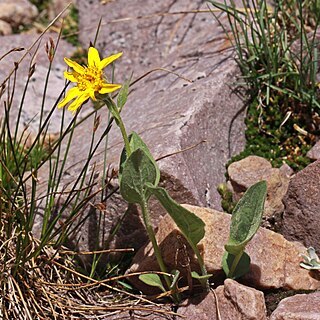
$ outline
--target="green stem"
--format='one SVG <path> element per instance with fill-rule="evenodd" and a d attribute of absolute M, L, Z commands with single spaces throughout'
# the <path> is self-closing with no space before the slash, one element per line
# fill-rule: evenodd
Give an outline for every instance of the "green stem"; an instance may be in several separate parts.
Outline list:
<path fill-rule="evenodd" d="M 205 266 L 204 261 L 197 246 L 194 243 L 190 242 L 189 243 L 192 249 L 196 255 L 198 262 L 200 266 L 202 276 L 206 276 L 207 275 L 207 271 Z M 205 287 L 208 291 L 209 289 L 209 282 L 207 279 L 204 281 L 200 281 L 203 287 Z"/>
<path fill-rule="evenodd" d="M 161 271 L 165 273 L 168 273 L 165 265 L 161 255 L 160 249 L 157 243 L 155 236 L 154 231 L 151 224 L 150 219 L 149 213 L 146 200 L 142 202 L 141 206 L 142 214 L 148 236 L 153 246 L 156 258 L 159 265 Z M 171 283 L 170 279 L 169 277 L 165 275 L 164 277 L 168 288 L 170 289 Z"/>
<path fill-rule="evenodd" d="M 114 119 L 116 119 L 116 122 L 119 127 L 124 141 L 126 153 L 127 153 L 127 158 L 131 155 L 131 151 L 130 144 L 126 130 L 123 122 L 117 110 L 118 116 L 119 117 Z"/>
<path fill-rule="evenodd" d="M 159 246 L 158 246 L 154 231 L 151 224 L 149 212 L 147 205 L 147 201 L 144 199 L 142 204 L 140 204 L 142 212 L 142 214 L 146 229 L 150 240 L 153 246 L 156 258 L 159 265 L 161 271 L 165 273 L 168 273 L 166 267 L 162 258 Z M 171 296 L 175 304 L 179 304 L 180 300 L 179 295 L 178 293 L 173 293 Z M 172 289 L 171 288 L 171 280 L 168 275 L 164 275 L 164 277 L 168 290 Z"/>
<path fill-rule="evenodd" d="M 120 129 L 124 141 L 125 149 L 127 154 L 127 158 L 131 155 L 131 151 L 129 139 L 126 131 L 125 126 L 120 115 L 118 108 L 114 102 L 113 102 L 110 97 L 109 99 L 105 99 L 103 100 L 110 111 L 115 120 L 116 123 Z"/>
<path fill-rule="evenodd" d="M 189 243 L 193 251 L 196 255 L 198 260 L 199 266 L 200 264 L 201 275 L 206 276 L 208 273 L 202 257 L 198 248 L 194 243 Z M 209 284 L 207 279 L 205 285 L 208 289 L 209 288 Z"/>
<path fill-rule="evenodd" d="M 243 251 L 240 251 L 239 254 L 236 255 L 233 261 L 231 269 L 230 269 L 228 277 L 231 278 L 233 278 L 233 275 L 240 260 L 243 254 Z"/>

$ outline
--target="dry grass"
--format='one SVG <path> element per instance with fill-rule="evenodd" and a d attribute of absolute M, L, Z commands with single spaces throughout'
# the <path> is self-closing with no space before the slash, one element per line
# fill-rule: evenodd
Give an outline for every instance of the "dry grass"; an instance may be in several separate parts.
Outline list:
<path fill-rule="evenodd" d="M 124 319 L 129 315 L 135 313 L 149 314 L 154 316 L 158 319 L 162 318 L 167 319 L 174 314 L 167 309 L 171 307 L 156 304 L 140 296 L 122 290 L 115 285 L 115 279 L 95 280 L 76 271 L 77 267 L 72 257 L 66 251 L 56 250 L 47 245 L 36 258 L 28 259 L 25 265 L 17 267 L 15 261 L 17 253 L 16 230 L 12 230 L 11 238 L 7 236 L 5 221 L 1 221 L 0 241 L 2 244 L 0 248 L 0 264 L 1 276 L 0 280 L 1 290 L 0 300 L 1 304 L 0 319 L 29 319 L 109 319 L 114 315 L 118 319 Z M 29 257 L 36 250 L 39 242 L 29 234 L 31 246 L 28 253 Z"/>

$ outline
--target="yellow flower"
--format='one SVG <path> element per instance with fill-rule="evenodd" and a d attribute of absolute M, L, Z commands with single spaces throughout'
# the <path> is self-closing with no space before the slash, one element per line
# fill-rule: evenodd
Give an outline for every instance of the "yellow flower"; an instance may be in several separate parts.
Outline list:
<path fill-rule="evenodd" d="M 73 100 L 73 102 L 69 105 L 68 110 L 75 111 L 89 98 L 96 100 L 95 93 L 104 94 L 113 92 L 121 88 L 121 84 L 114 84 L 108 83 L 104 77 L 103 72 L 104 68 L 122 55 L 122 53 L 115 54 L 101 60 L 98 51 L 94 47 L 90 47 L 88 53 L 88 66 L 82 66 L 75 62 L 67 58 L 64 59 L 67 65 L 73 69 L 72 73 L 65 70 L 64 75 L 66 79 L 76 83 L 76 87 L 71 88 L 67 93 L 65 98 L 58 103 L 58 109 L 63 107 Z"/>

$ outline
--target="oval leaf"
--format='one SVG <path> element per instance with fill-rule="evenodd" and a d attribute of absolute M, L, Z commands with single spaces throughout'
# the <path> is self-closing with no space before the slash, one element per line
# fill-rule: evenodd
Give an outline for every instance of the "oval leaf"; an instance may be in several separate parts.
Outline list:
<path fill-rule="evenodd" d="M 254 185 L 249 188 L 237 204 L 233 211 L 231 222 L 229 240 L 225 247 L 228 252 L 237 255 L 239 251 L 243 251 L 246 245 L 252 238 L 257 231 L 260 225 L 264 208 L 264 204 L 266 196 L 267 190 L 267 186 L 265 181 L 260 181 Z"/>
<path fill-rule="evenodd" d="M 156 178 L 154 183 L 153 184 L 157 186 L 160 180 L 160 171 L 157 164 L 147 146 L 137 133 L 133 132 L 128 136 L 130 144 L 131 152 L 133 152 L 139 149 L 143 150 L 145 153 L 153 163 L 156 170 Z M 122 173 L 124 165 L 127 159 L 125 148 L 122 151 L 120 158 L 119 175 L 119 179 L 121 184 Z"/>
<path fill-rule="evenodd" d="M 205 223 L 196 215 L 180 205 L 172 199 L 164 188 L 158 187 L 148 184 L 147 185 L 151 193 L 156 196 L 156 197 L 172 218 L 188 242 L 195 245 L 204 237 L 205 231 Z"/>
<path fill-rule="evenodd" d="M 170 286 L 170 290 L 171 290 L 175 287 L 176 287 L 177 282 L 178 282 L 180 274 L 180 271 L 178 270 L 175 270 L 171 271 L 171 273 L 173 278 Z"/>
<path fill-rule="evenodd" d="M 143 275 L 139 275 L 139 279 L 146 284 L 150 286 L 158 287 L 159 288 L 164 292 L 166 292 L 166 291 L 161 281 L 160 277 L 156 274 L 141 274 Z"/>
<path fill-rule="evenodd" d="M 121 111 L 125 104 L 126 104 L 129 91 L 129 87 L 131 79 L 131 77 L 129 80 L 125 81 L 125 82 L 122 86 L 118 94 L 117 99 L 117 106 L 120 111 Z"/>
<path fill-rule="evenodd" d="M 145 184 L 148 182 L 152 184 L 156 183 L 157 177 L 157 170 L 154 165 L 153 161 L 149 158 L 143 150 L 137 148 L 130 156 L 124 164 L 121 181 L 120 182 L 120 192 L 124 199 L 130 203 L 137 203 L 142 204 L 145 200 L 146 197 L 145 192 Z"/>

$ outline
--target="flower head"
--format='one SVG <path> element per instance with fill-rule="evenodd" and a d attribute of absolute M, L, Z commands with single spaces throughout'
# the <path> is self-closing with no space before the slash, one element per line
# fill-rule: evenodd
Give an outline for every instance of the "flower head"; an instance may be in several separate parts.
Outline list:
<path fill-rule="evenodd" d="M 65 71 L 64 75 L 66 79 L 76 83 L 76 86 L 70 89 L 67 93 L 65 98 L 58 103 L 58 109 L 63 107 L 72 101 L 67 110 L 75 111 L 88 99 L 96 100 L 95 93 L 104 94 L 113 92 L 121 88 L 121 84 L 112 84 L 107 82 L 103 74 L 103 69 L 112 62 L 120 57 L 122 53 L 115 54 L 101 60 L 98 52 L 96 48 L 90 46 L 88 53 L 88 66 L 81 66 L 76 62 L 66 58 L 64 60 L 69 67 L 73 69 L 71 72 Z"/>

